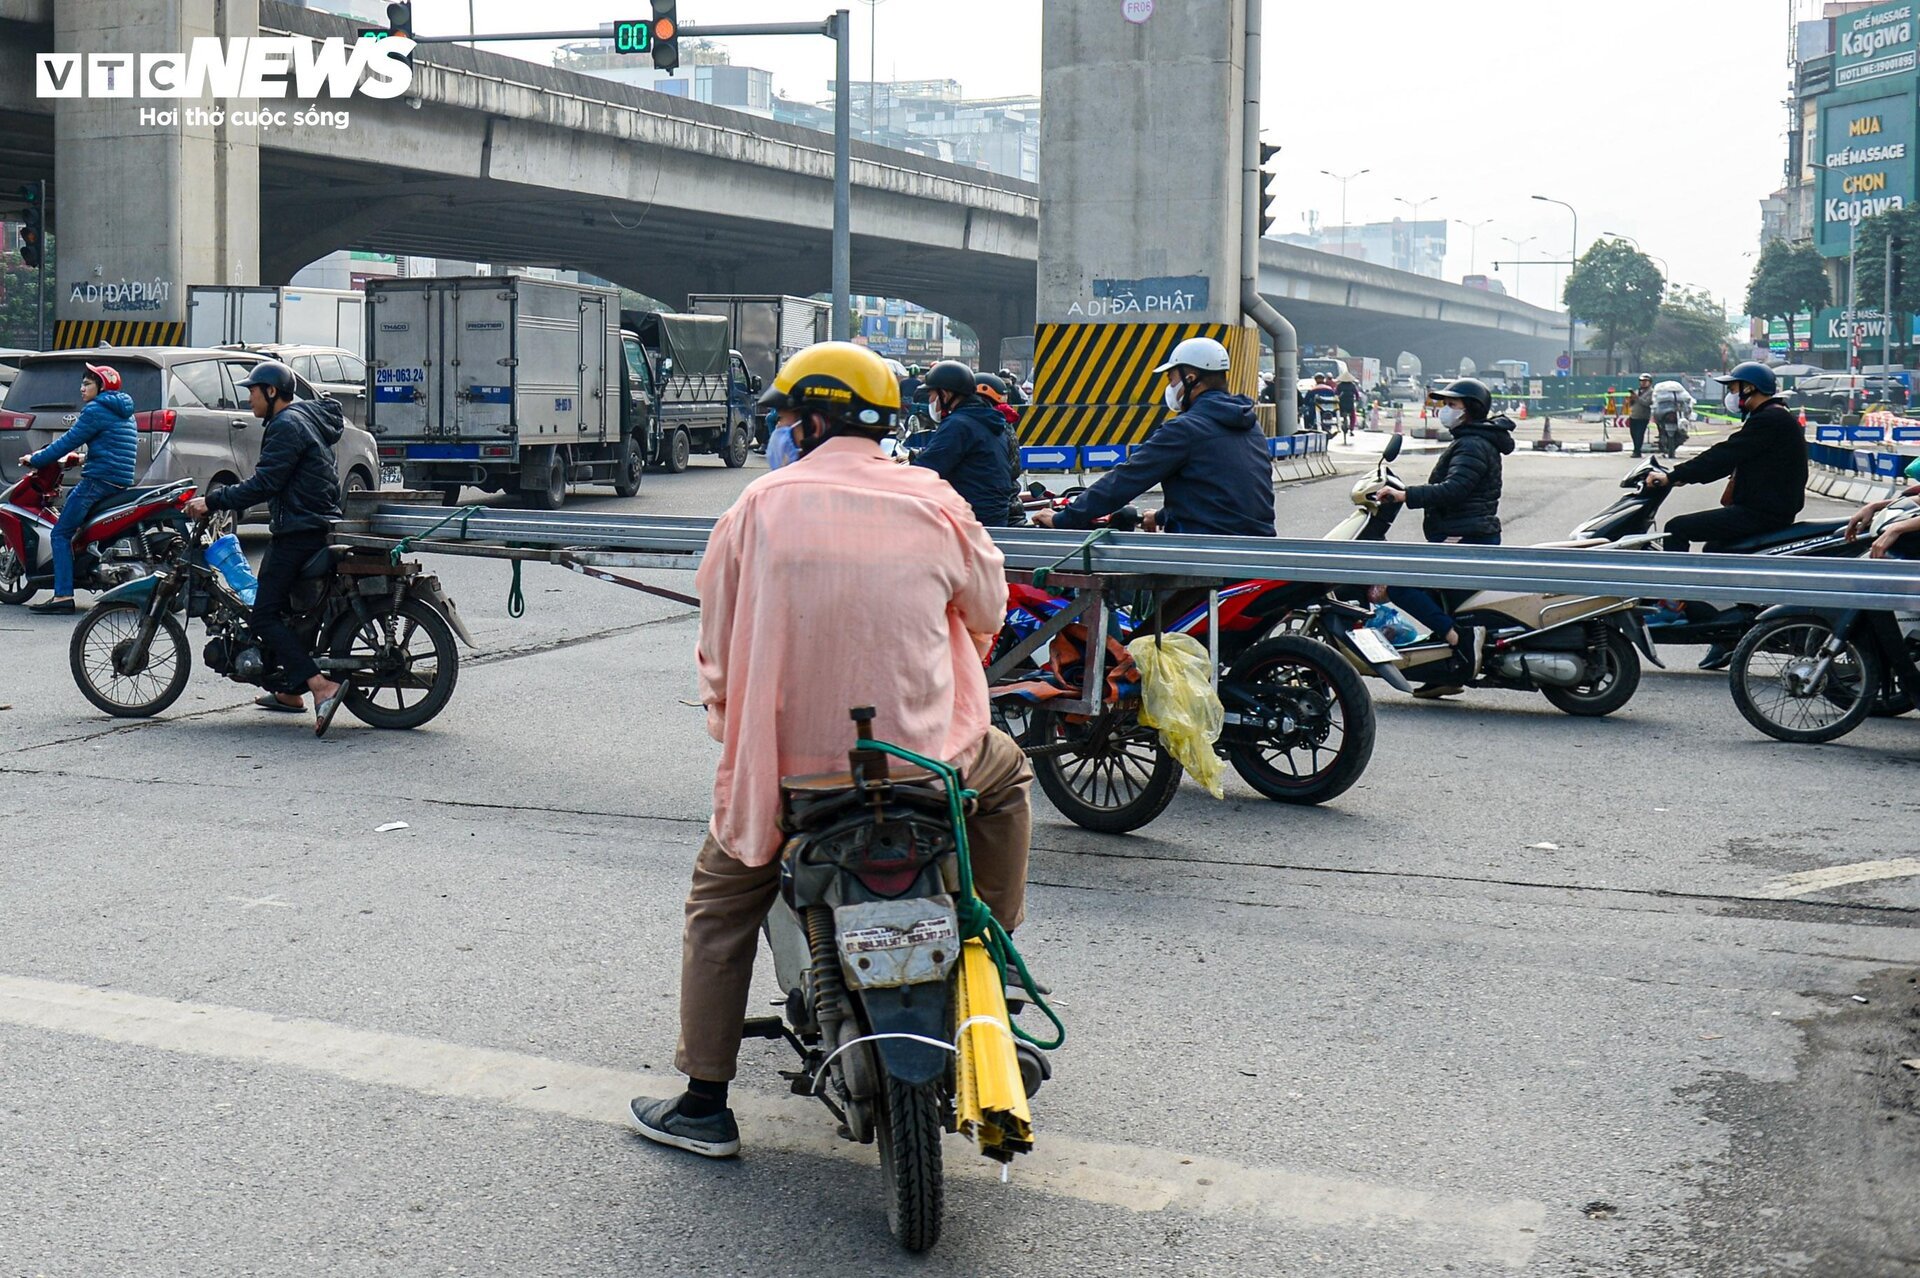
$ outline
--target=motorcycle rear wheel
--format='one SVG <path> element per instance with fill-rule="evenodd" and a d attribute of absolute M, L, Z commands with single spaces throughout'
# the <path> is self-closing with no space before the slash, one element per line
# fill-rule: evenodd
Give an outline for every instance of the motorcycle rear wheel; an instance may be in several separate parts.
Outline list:
<path fill-rule="evenodd" d="M 1078 826 L 1101 833 L 1126 833 L 1146 825 L 1167 808 L 1178 789 L 1182 768 L 1160 741 L 1158 731 L 1141 726 L 1134 710 L 1111 710 L 1095 719 L 1075 724 L 1043 702 L 1034 706 L 1022 744 L 1035 753 L 1031 761 L 1037 782 L 1059 811 Z"/>
<path fill-rule="evenodd" d="M 1790 743 L 1813 744 L 1834 740 L 1850 732 L 1869 716 L 1882 686 L 1883 674 L 1877 651 L 1848 639 L 1817 690 L 1804 692 L 1789 685 L 1789 677 L 1813 661 L 1834 633 L 1829 623 L 1820 617 L 1784 616 L 1752 628 L 1736 649 L 1728 676 L 1734 703 L 1749 723 L 1765 734 Z"/>
<path fill-rule="evenodd" d="M 119 673 L 115 663 L 126 646 L 132 642 L 142 623 L 143 609 L 130 603 L 96 605 L 77 623 L 69 645 L 70 668 L 77 687 L 93 706 L 114 717 L 147 718 L 166 710 L 182 694 L 191 672 L 192 657 L 184 627 L 171 613 L 162 613 L 142 668 L 131 676 Z"/>
<path fill-rule="evenodd" d="M 1320 804 L 1346 791 L 1364 774 L 1374 747 L 1376 720 L 1373 702 L 1361 678 L 1344 658 L 1322 642 L 1286 633 L 1265 638 L 1241 655 L 1222 679 L 1253 690 L 1256 697 L 1284 697 L 1325 715 L 1326 722 L 1307 730 L 1313 741 L 1223 738 L 1225 757 L 1242 779 L 1269 800 L 1301 804 Z"/>
<path fill-rule="evenodd" d="M 1641 679 L 1642 671 L 1638 651 L 1628 639 L 1617 631 L 1609 629 L 1602 654 L 1605 666 L 1599 678 L 1576 687 L 1542 685 L 1540 689 L 1544 697 L 1554 706 L 1567 714 L 1579 717 L 1603 717 L 1624 706 L 1634 696 Z"/>
<path fill-rule="evenodd" d="M 405 670 L 383 675 L 354 676 L 344 707 L 368 726 L 385 729 L 409 729 L 423 725 L 439 714 L 450 698 L 458 678 L 458 653 L 451 627 L 436 609 L 419 599 L 409 599 L 363 625 L 353 613 L 342 614 L 330 628 L 324 647 L 332 658 L 360 658 L 370 667 L 387 655 L 397 656 Z"/>
<path fill-rule="evenodd" d="M 907 1084 L 887 1077 L 875 1116 L 889 1231 L 904 1248 L 917 1253 L 931 1248 L 939 1238 L 943 1205 L 943 1182 L 941 1106 L 938 1083 Z"/>
<path fill-rule="evenodd" d="M 26 567 L 9 547 L 0 546 L 0 604 L 17 605 L 26 603 L 38 593 L 39 587 L 33 583 Z"/>

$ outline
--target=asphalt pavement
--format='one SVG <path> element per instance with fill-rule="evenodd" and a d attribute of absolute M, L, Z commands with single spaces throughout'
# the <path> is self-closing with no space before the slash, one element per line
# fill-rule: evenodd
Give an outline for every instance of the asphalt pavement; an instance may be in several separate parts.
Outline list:
<path fill-rule="evenodd" d="M 1920 1068 L 1920 877 L 1913 800 L 1920 721 L 1875 719 L 1833 746 L 1789 747 L 1753 733 L 1693 649 L 1670 649 L 1627 708 L 1601 722 L 1565 717 L 1536 695 L 1490 692 L 1420 703 L 1375 684 L 1379 744 L 1360 784 L 1318 810 L 1273 805 L 1228 775 L 1224 802 L 1188 784 L 1162 818 L 1132 836 L 1100 837 L 1068 824 L 1039 796 L 1025 952 L 1059 999 L 1070 1037 L 1035 1105 L 1038 1149 L 1003 1182 L 957 1138 L 948 1138 L 947 1234 L 928 1258 L 905 1258 L 887 1238 L 874 1151 L 838 1141 L 826 1111 L 785 1094 L 781 1045 L 749 1043 L 734 1092 L 747 1149 L 721 1165 L 644 1144 L 622 1126 L 628 1096 L 671 1094 L 681 899 L 706 817 L 715 754 L 693 699 L 693 610 L 547 567 L 527 569 L 525 617 L 508 618 L 503 564 L 434 560 L 478 638 L 447 712 L 420 731 L 384 734 L 343 717 L 327 740 L 249 705 L 253 691 L 198 669 L 182 702 L 153 722 L 109 721 L 89 708 L 67 674 L 68 621 L 0 611 L 0 1122 L 0 1275 L 807 1274 L 1874 1275 L 1920 1273 Z M 1519 454 L 1505 469 L 1510 542 L 1554 538 L 1614 497 L 1624 457 Z M 716 514 L 752 475 L 703 459 L 683 476 L 651 475 L 631 502 L 585 489 L 579 508 Z M 1282 532 L 1318 536 L 1346 511 L 1346 476 L 1288 487 L 1277 498 Z M 1673 512 L 1709 504 L 1705 489 L 1678 493 Z"/>

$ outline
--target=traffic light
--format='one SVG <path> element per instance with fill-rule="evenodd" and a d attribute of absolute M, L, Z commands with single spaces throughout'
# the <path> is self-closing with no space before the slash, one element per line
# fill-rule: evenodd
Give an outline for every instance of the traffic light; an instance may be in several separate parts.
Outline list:
<path fill-rule="evenodd" d="M 651 20 L 627 20 L 613 23 L 615 51 L 622 54 L 632 54 L 645 53 L 651 50 L 653 25 Z"/>
<path fill-rule="evenodd" d="M 21 185 L 19 193 L 26 206 L 23 215 L 23 222 L 20 232 L 20 254 L 23 264 L 28 267 L 39 267 L 44 257 L 44 181 Z"/>
<path fill-rule="evenodd" d="M 1281 147 L 1260 142 L 1259 147 L 1260 181 L 1259 220 L 1260 235 L 1264 237 L 1274 224 L 1275 218 L 1270 209 L 1276 197 L 1269 188 L 1276 175 L 1265 167 L 1280 151 Z"/>
<path fill-rule="evenodd" d="M 412 38 L 414 33 L 411 15 L 411 3 L 399 0 L 386 6 L 388 18 L 388 35 Z"/>
<path fill-rule="evenodd" d="M 671 72 L 679 65 L 678 45 L 677 0 L 652 0 L 651 4 L 653 15 L 651 38 L 651 49 L 654 67 Z"/>

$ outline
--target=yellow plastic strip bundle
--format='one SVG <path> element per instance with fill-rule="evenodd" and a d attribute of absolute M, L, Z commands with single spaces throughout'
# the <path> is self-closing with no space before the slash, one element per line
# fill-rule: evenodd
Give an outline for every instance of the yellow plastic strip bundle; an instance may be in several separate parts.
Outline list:
<path fill-rule="evenodd" d="M 960 1133 L 974 1139 L 982 1155 L 1004 1162 L 1032 1148 L 1031 1116 L 1014 1044 L 1001 974 L 981 940 L 973 938 L 964 942 L 956 1003 L 956 1116 Z"/>

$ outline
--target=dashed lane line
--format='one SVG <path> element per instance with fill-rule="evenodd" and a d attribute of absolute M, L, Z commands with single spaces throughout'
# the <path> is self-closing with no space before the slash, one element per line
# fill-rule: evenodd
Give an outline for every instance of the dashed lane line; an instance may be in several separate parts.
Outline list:
<path fill-rule="evenodd" d="M 1847 885 L 1903 877 L 1920 876 L 1920 857 L 1904 857 L 1831 866 L 1787 875 L 1772 880 L 1755 894 L 1762 899 L 1784 900 Z"/>
<path fill-rule="evenodd" d="M 295 1069 L 360 1083 L 623 1126 L 630 1097 L 676 1095 L 677 1079 L 211 1004 L 192 1003 L 20 976 L 0 975 L 0 1023 L 220 1060 Z M 1042 1126 L 1036 1152 L 1015 1162 L 1014 1186 L 1135 1212 L 1177 1211 L 1212 1217 L 1242 1215 L 1305 1228 L 1404 1231 L 1454 1259 L 1520 1268 L 1530 1262 L 1546 1222 L 1546 1208 L 1540 1202 L 1471 1197 L 1257 1166 L 1156 1147 L 1095 1142 L 1048 1134 Z M 872 1161 L 873 1151 L 835 1138 L 826 1112 L 799 1100 L 782 1102 L 735 1094 L 746 1148 Z M 957 1141 L 947 1142 L 949 1174 L 997 1180 L 998 1165 L 967 1156 Z"/>

